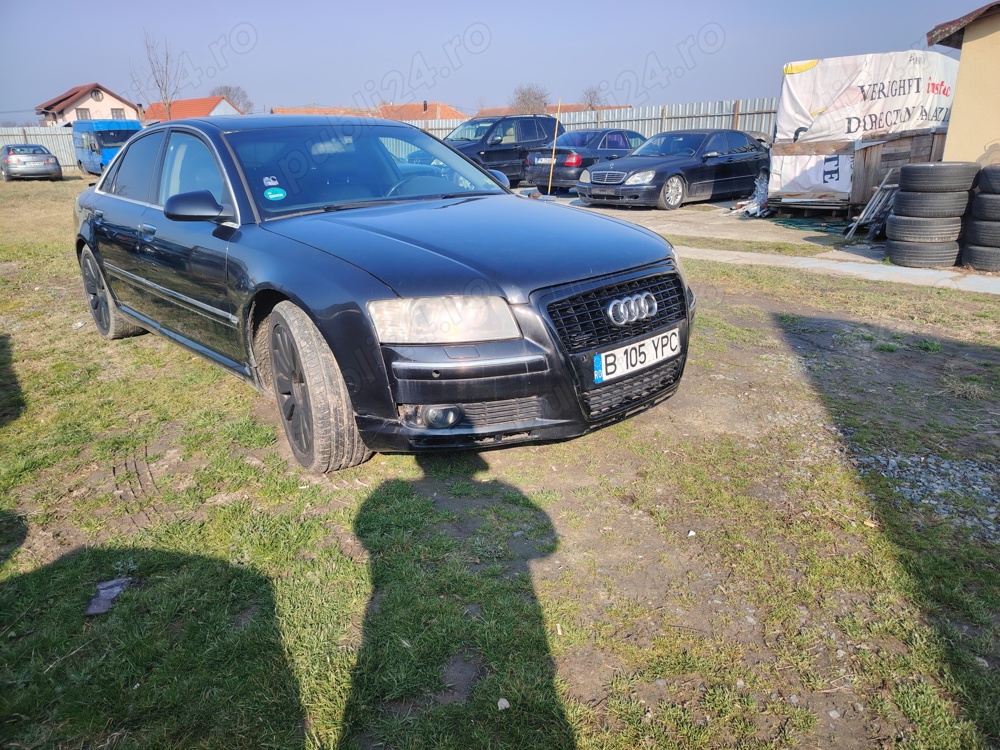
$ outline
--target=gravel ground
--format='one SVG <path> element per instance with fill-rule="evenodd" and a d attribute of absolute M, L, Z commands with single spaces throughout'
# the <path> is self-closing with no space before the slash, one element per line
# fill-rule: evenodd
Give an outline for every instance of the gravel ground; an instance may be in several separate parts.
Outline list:
<path fill-rule="evenodd" d="M 920 507 L 929 509 L 942 518 L 950 519 L 954 527 L 968 529 L 975 536 L 993 543 L 1000 543 L 1000 464 L 966 460 L 956 461 L 933 455 L 923 456 L 895 454 L 856 455 L 853 460 L 862 473 L 877 473 L 891 481 L 901 497 L 900 508 L 906 503 L 915 508 Z"/>

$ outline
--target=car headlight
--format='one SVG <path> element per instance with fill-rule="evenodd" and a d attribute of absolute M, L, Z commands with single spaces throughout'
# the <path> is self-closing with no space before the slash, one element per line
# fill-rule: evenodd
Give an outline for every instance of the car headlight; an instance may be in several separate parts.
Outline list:
<path fill-rule="evenodd" d="M 583 170 L 579 178 L 579 182 L 584 183 L 590 183 L 591 181 L 589 170 Z"/>
<path fill-rule="evenodd" d="M 647 184 L 653 180 L 655 173 L 652 169 L 647 171 L 639 172 L 632 175 L 625 182 L 626 185 L 632 185 Z"/>
<path fill-rule="evenodd" d="M 441 297 L 409 298 L 370 301 L 367 306 L 381 342 L 395 344 L 452 344 L 502 340 L 520 338 L 520 330 L 506 301 L 500 297 L 486 296 L 445 296 Z"/>

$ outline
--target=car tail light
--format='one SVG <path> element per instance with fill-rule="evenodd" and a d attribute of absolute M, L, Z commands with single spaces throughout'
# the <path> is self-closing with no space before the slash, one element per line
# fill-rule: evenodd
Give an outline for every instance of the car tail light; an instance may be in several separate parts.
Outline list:
<path fill-rule="evenodd" d="M 53 163 L 57 160 L 53 157 L 48 157 L 45 159 L 45 163 L 49 164 Z"/>
<path fill-rule="evenodd" d="M 575 167 L 582 166 L 582 157 L 578 154 L 573 154 L 567 155 L 565 162 L 565 166 L 571 167 Z"/>

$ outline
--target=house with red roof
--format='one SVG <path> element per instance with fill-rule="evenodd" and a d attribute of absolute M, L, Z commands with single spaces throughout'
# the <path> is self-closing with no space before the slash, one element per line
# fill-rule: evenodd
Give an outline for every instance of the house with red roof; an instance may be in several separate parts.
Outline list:
<path fill-rule="evenodd" d="M 245 114 L 222 96 L 177 100 L 171 101 L 168 115 L 166 106 L 160 101 L 149 105 L 145 112 L 144 120 L 152 122 L 159 121 L 230 115 L 240 115 Z"/>
<path fill-rule="evenodd" d="M 138 106 L 99 83 L 94 82 L 76 86 L 61 94 L 35 107 L 36 114 L 43 118 L 46 126 L 66 126 L 76 120 L 107 119 L 138 120 L 139 116 Z"/>
<path fill-rule="evenodd" d="M 378 117 L 379 115 L 377 111 L 373 109 L 357 108 L 353 107 L 333 107 L 320 106 L 314 105 L 295 107 L 271 107 L 270 114 L 312 115 L 339 116 L 372 117 Z"/>
<path fill-rule="evenodd" d="M 426 102 L 426 101 L 399 105 L 385 104 L 372 108 L 308 106 L 300 107 L 272 107 L 270 111 L 274 114 L 303 114 L 337 116 L 373 117 L 407 122 L 426 120 L 459 119 L 467 119 L 466 115 L 453 107 L 440 102 Z"/>
<path fill-rule="evenodd" d="M 394 105 L 390 104 L 384 104 L 378 107 L 379 115 L 386 119 L 402 121 L 437 120 L 452 119 L 467 119 L 467 115 L 449 105 L 439 102 L 424 102 Z"/>

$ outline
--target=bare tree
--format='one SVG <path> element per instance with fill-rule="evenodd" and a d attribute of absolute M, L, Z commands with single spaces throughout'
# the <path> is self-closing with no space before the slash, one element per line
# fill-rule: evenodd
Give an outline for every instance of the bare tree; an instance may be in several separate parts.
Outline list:
<path fill-rule="evenodd" d="M 589 110 L 595 110 L 596 108 L 605 104 L 605 100 L 603 92 L 599 85 L 595 84 L 585 88 L 581 96 L 581 102 L 587 106 Z"/>
<path fill-rule="evenodd" d="M 223 96 L 238 109 L 245 114 L 247 114 L 253 111 L 253 103 L 247 91 L 242 86 L 223 84 L 213 87 L 209 93 L 210 96 Z"/>
<path fill-rule="evenodd" d="M 180 89 L 183 73 L 181 61 L 173 56 L 168 42 L 164 41 L 161 53 L 158 44 L 148 31 L 144 29 L 144 42 L 147 66 L 137 69 L 130 63 L 130 70 L 134 89 L 151 103 L 157 95 L 165 108 L 166 119 L 170 120 L 171 104 L 176 99 Z"/>
<path fill-rule="evenodd" d="M 550 95 L 548 91 L 538 84 L 523 84 L 516 86 L 508 105 L 518 113 L 527 114 L 544 114 L 549 103 Z"/>

